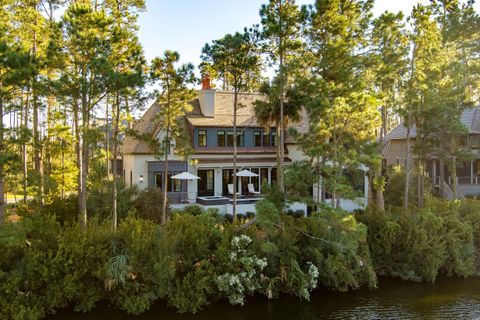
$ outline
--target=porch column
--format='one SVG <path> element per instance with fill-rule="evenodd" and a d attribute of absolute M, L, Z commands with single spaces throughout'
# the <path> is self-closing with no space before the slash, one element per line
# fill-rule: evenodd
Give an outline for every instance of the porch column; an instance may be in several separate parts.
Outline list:
<path fill-rule="evenodd" d="M 473 184 L 474 180 L 474 163 L 475 162 L 471 161 L 471 170 L 470 183 Z"/>
<path fill-rule="evenodd" d="M 436 175 L 437 177 L 436 171 L 437 161 L 436 159 L 432 161 L 432 167 L 433 173 L 432 171 L 433 179 L 433 185 L 436 186 L 436 180 L 437 182 Z"/>

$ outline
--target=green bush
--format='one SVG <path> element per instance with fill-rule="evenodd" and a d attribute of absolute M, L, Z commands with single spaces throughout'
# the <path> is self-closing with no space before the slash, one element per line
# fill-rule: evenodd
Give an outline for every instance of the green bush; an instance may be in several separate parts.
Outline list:
<path fill-rule="evenodd" d="M 207 215 L 198 215 L 182 214 L 175 216 L 165 224 L 161 233 L 159 243 L 159 253 L 155 269 L 158 296 L 167 300 L 168 304 L 176 308 L 181 312 L 196 312 L 209 303 L 216 296 L 215 275 L 215 257 L 214 253 L 217 247 L 222 240 L 222 234 L 214 217 Z"/>
<path fill-rule="evenodd" d="M 370 208 L 359 219 L 368 226 L 368 241 L 376 272 L 380 275 L 399 277 L 406 280 L 422 281 L 423 280 L 433 282 L 440 273 L 448 275 L 465 276 L 471 275 L 475 269 L 475 253 L 473 227 L 464 216 L 472 216 L 467 213 L 458 213 L 462 211 L 469 211 L 457 202 L 435 199 L 429 199 L 424 209 L 410 209 L 406 212 L 403 208 L 390 209 L 383 211 Z"/>
<path fill-rule="evenodd" d="M 133 205 L 136 210 L 136 215 L 141 218 L 146 219 L 160 223 L 160 221 L 163 209 L 163 192 L 158 188 L 150 188 L 139 193 L 133 204 Z M 170 215 L 170 208 L 167 201 L 167 210 L 166 214 L 167 220 Z"/>
<path fill-rule="evenodd" d="M 105 284 L 105 288 L 108 292 L 111 300 L 118 308 L 132 314 L 139 314 L 149 309 L 151 305 L 157 298 L 154 271 L 154 266 L 157 260 L 158 249 L 159 226 L 152 221 L 128 217 L 119 226 L 112 244 L 112 255 L 107 265 L 107 271 Z"/>

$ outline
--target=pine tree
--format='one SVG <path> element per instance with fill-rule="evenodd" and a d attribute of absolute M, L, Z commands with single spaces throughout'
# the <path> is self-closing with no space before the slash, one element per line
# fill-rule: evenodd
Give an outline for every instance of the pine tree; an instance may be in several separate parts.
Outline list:
<path fill-rule="evenodd" d="M 90 4 L 74 3 L 67 10 L 62 19 L 63 29 L 63 41 L 60 51 L 63 55 L 63 64 L 60 70 L 60 78 L 56 85 L 58 89 L 60 101 L 71 108 L 73 120 L 76 143 L 78 178 L 78 210 L 85 227 L 87 223 L 87 176 L 89 165 L 90 150 L 93 140 L 91 124 L 92 112 L 108 94 L 110 77 L 112 69 L 109 59 L 112 52 L 111 46 L 112 34 L 112 21 L 103 10 L 96 11 Z"/>
<path fill-rule="evenodd" d="M 358 170 L 360 165 L 368 160 L 377 159 L 376 151 L 370 146 L 374 145 L 375 130 L 378 126 L 379 115 L 377 109 L 377 100 L 372 93 L 365 74 L 368 70 L 371 57 L 368 53 L 367 40 L 371 16 L 372 1 L 317 0 L 313 7 L 305 8 L 308 25 L 306 29 L 309 70 L 305 77 L 299 78 L 299 82 L 296 86 L 304 98 L 304 104 L 309 116 L 309 131 L 300 138 L 304 152 L 312 159 L 316 159 L 322 168 L 322 183 L 332 195 L 332 206 L 340 206 L 340 198 L 350 198 L 355 196 L 348 179 L 348 171 L 352 172 Z"/>
<path fill-rule="evenodd" d="M 233 158 L 233 219 L 236 220 L 237 184 L 237 179 L 236 175 L 237 169 L 237 111 L 239 107 L 238 97 L 240 92 L 247 89 L 252 81 L 258 81 L 247 75 L 258 74 L 260 60 L 257 51 L 256 45 L 258 40 L 257 33 L 255 29 L 246 30 L 242 33 L 228 34 L 221 39 L 213 41 L 212 45 L 206 44 L 202 51 L 202 58 L 204 62 L 219 72 L 221 71 L 226 77 L 230 79 L 230 84 L 233 89 L 233 131 L 234 139 L 233 143 L 234 147 Z"/>
<path fill-rule="evenodd" d="M 271 0 L 266 4 L 262 5 L 260 12 L 262 28 L 262 38 L 264 41 L 265 49 L 269 56 L 272 65 L 277 65 L 276 80 L 278 98 L 273 100 L 279 104 L 277 127 L 278 138 L 277 149 L 277 182 L 282 192 L 285 192 L 284 179 L 285 132 L 286 128 L 285 117 L 285 95 L 289 82 L 290 75 L 293 64 L 294 55 L 299 52 L 301 46 L 300 33 L 300 11 L 294 0 Z"/>
<path fill-rule="evenodd" d="M 110 84 L 108 85 L 111 95 L 112 131 L 111 137 L 112 141 L 111 150 L 112 160 L 112 168 L 110 173 L 112 184 L 112 208 L 113 228 L 116 229 L 117 225 L 117 185 L 118 181 L 117 176 L 117 159 L 119 155 L 120 135 L 122 129 L 120 123 L 122 113 L 126 119 L 133 102 L 137 102 L 141 97 L 141 89 L 144 84 L 143 70 L 145 62 L 142 49 L 135 34 L 137 27 L 137 17 L 136 10 L 142 9 L 145 5 L 143 1 L 136 0 L 130 2 L 106 1 L 106 8 L 113 20 L 113 27 L 111 47 L 112 52 L 109 57 L 113 72 L 110 76 Z M 110 135 L 107 129 L 107 146 L 110 139 Z M 111 160 L 107 156 L 107 161 Z"/>
<path fill-rule="evenodd" d="M 381 104 L 381 118 L 382 124 L 380 129 L 379 146 L 379 152 L 380 154 L 385 142 L 385 136 L 397 123 L 394 115 L 398 112 L 403 99 L 402 95 L 405 81 L 405 77 L 408 67 L 409 40 L 405 28 L 404 18 L 402 13 L 394 14 L 389 12 L 385 12 L 373 21 L 373 29 L 371 38 L 372 46 L 374 50 L 374 62 L 372 67 L 374 74 L 374 78 L 373 85 Z M 370 190 L 369 195 L 376 200 L 377 207 L 384 208 L 383 193 L 383 179 L 381 176 L 381 166 L 373 166 L 370 171 Z"/>
<path fill-rule="evenodd" d="M 6 115 L 14 111 L 16 107 L 15 98 L 21 87 L 25 85 L 31 78 L 32 74 L 32 69 L 30 57 L 16 42 L 11 32 L 12 28 L 10 24 L 12 17 L 6 8 L 6 4 L 2 3 L 0 7 L 0 118 L 0 216 L 0 223 L 3 222 L 5 211 L 5 166 L 12 161 L 17 161 L 15 154 L 9 146 L 15 140 L 15 136 L 11 136 L 12 128 L 5 127 L 5 119 Z"/>
<path fill-rule="evenodd" d="M 180 117 L 191 107 L 189 103 L 194 97 L 194 91 L 187 86 L 195 82 L 195 78 L 192 64 L 184 64 L 178 67 L 174 66 L 179 62 L 180 57 L 178 52 L 166 51 L 162 57 L 153 59 L 151 67 L 151 78 L 161 86 L 161 90 L 157 95 L 157 102 L 160 106 L 160 110 L 158 116 L 161 137 L 160 153 L 163 158 L 164 170 L 164 182 L 163 194 L 162 215 L 160 220 L 161 224 L 165 223 L 167 207 L 168 163 L 172 140 L 178 139 L 181 131 L 181 126 L 178 122 Z"/>

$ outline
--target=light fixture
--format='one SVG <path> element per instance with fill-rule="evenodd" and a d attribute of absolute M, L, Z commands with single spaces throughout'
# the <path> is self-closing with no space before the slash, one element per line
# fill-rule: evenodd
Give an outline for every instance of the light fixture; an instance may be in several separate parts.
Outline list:
<path fill-rule="evenodd" d="M 143 175 L 140 175 L 139 178 L 139 182 L 142 183 L 143 183 L 144 179 Z"/>

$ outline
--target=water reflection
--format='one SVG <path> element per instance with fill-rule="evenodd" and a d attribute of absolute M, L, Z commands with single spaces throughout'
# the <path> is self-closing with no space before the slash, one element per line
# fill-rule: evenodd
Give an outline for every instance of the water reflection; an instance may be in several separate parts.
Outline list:
<path fill-rule="evenodd" d="M 320 319 L 480 319 L 480 277 L 466 279 L 440 279 L 434 284 L 403 282 L 396 280 L 382 279 L 380 287 L 376 290 L 363 289 L 355 292 L 339 293 L 320 291 L 314 294 L 309 302 L 287 297 L 277 300 L 268 300 L 262 297 L 249 299 L 245 307 L 233 307 L 225 303 L 217 303 L 194 315 L 188 314 L 178 314 L 172 309 L 160 303 L 145 313 L 137 317 L 127 315 L 119 311 L 110 309 L 106 305 L 86 314 L 80 314 L 64 311 L 55 316 L 49 318 L 53 320 L 68 319 L 130 319 L 147 320 L 160 319 L 164 320 L 175 319 L 183 320 L 224 319 L 229 320 L 274 319 L 278 320 L 287 319 L 311 320 Z"/>

